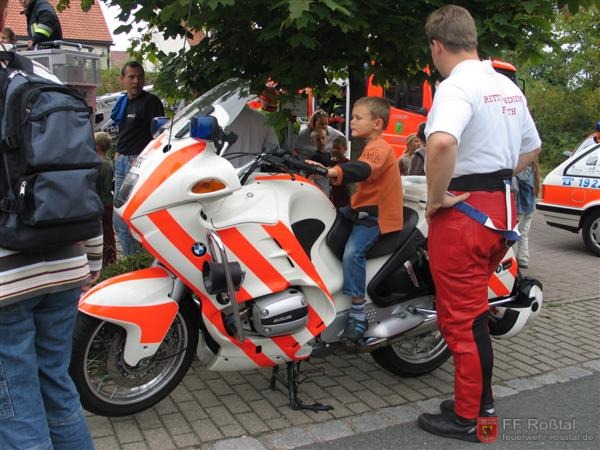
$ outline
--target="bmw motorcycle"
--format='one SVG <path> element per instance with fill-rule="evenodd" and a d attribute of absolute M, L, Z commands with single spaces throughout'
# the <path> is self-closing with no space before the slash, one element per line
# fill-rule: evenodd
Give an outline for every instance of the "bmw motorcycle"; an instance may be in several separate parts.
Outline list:
<path fill-rule="evenodd" d="M 114 204 L 134 236 L 156 260 L 151 267 L 110 278 L 88 291 L 80 301 L 70 370 L 86 410 L 105 416 L 129 415 L 147 409 L 169 394 L 183 378 L 195 356 L 207 369 L 221 372 L 273 367 L 272 389 L 279 379 L 287 387 L 291 408 L 328 409 L 328 405 L 302 403 L 298 397 L 300 363 L 311 357 L 324 356 L 332 352 L 369 353 L 382 368 L 401 376 L 418 376 L 437 369 L 451 355 L 436 325 L 435 288 L 430 275 L 426 250 L 427 224 L 424 218 L 426 190 L 423 177 L 404 177 L 404 229 L 384 235 L 368 253 L 366 314 L 370 325 L 361 340 L 351 345 L 339 342 L 352 300 L 342 294 L 342 254 L 353 223 L 342 217 L 317 186 L 292 170 L 317 171 L 322 169 L 291 159 L 278 150 L 262 152 L 248 167 L 234 168 L 235 155 L 226 152 L 233 138 L 224 131 L 250 100 L 244 84 L 234 78 L 214 88 L 186 108 L 147 146 L 128 173 Z M 541 283 L 521 275 L 510 247 L 488 283 L 491 334 L 502 338 L 516 335 L 539 314 L 543 300 Z M 285 364 L 287 371 L 281 375 L 277 369 Z"/>

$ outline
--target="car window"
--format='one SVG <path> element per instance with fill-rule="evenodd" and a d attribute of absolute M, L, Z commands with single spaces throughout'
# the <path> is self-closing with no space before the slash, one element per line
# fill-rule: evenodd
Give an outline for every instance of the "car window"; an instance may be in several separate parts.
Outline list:
<path fill-rule="evenodd" d="M 595 177 L 600 178 L 600 145 L 593 150 L 593 151 L 585 153 L 576 158 L 573 163 L 568 166 L 565 171 L 565 175 L 574 176 Z"/>

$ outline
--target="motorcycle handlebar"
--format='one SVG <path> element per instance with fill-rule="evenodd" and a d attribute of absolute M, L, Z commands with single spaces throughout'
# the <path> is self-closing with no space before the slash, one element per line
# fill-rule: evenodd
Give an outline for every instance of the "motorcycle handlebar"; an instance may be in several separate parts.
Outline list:
<path fill-rule="evenodd" d="M 325 176 L 328 174 L 328 169 L 317 165 L 308 164 L 303 161 L 289 157 L 285 159 L 285 164 L 290 168 L 303 171 L 310 175 L 315 174 Z"/>

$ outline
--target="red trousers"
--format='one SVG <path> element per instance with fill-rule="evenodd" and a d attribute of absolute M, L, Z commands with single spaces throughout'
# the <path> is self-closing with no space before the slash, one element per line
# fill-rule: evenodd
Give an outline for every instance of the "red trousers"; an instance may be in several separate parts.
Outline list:
<path fill-rule="evenodd" d="M 493 404 L 491 385 L 493 362 L 493 354 L 488 323 L 488 285 L 490 277 L 507 251 L 505 240 L 501 235 L 480 224 L 455 208 L 439 209 L 432 218 L 429 229 L 428 244 L 431 271 L 436 289 L 436 307 L 438 315 L 438 325 L 451 351 L 455 366 L 455 414 L 467 419 L 475 419 L 483 408 Z M 506 227 L 506 206 L 504 191 L 490 192 L 472 192 L 467 202 L 477 209 L 487 214 L 498 228 Z M 515 225 L 516 216 L 513 198 L 511 207 L 513 212 L 511 227 Z"/>

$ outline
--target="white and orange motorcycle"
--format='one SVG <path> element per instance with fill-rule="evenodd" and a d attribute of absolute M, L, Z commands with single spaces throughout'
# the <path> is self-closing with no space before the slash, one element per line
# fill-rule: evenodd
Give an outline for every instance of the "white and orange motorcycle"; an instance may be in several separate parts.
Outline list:
<path fill-rule="evenodd" d="M 276 151 L 265 151 L 247 167 L 235 169 L 235 155 L 226 153 L 229 136 L 223 132 L 250 99 L 242 82 L 229 79 L 192 103 L 144 150 L 125 179 L 114 206 L 146 250 L 156 258 L 151 268 L 120 275 L 98 284 L 81 299 L 70 368 L 85 409 L 106 416 L 129 415 L 148 408 L 169 394 L 185 375 L 195 355 L 208 370 L 231 371 L 273 367 L 272 389 L 280 379 L 287 387 L 292 408 L 327 409 L 326 405 L 301 403 L 298 396 L 300 361 L 334 352 L 369 352 L 383 368 L 402 376 L 415 376 L 431 372 L 451 356 L 436 325 L 435 292 L 428 266 L 426 248 L 427 225 L 424 216 L 426 190 L 422 177 L 404 177 L 404 229 L 384 236 L 369 252 L 367 268 L 367 314 L 370 325 L 362 340 L 350 346 L 339 342 L 351 301 L 342 294 L 342 254 L 352 223 L 341 217 L 326 196 L 313 183 L 288 169 L 308 168 Z M 491 333 L 506 338 L 518 333 L 539 314 L 542 304 L 541 286 L 536 280 L 521 277 L 512 250 L 508 251 L 489 283 Z M 276 369 L 286 363 L 288 372 L 280 375 Z"/>

